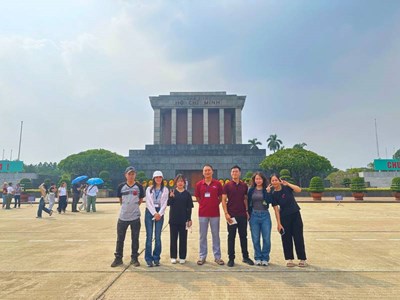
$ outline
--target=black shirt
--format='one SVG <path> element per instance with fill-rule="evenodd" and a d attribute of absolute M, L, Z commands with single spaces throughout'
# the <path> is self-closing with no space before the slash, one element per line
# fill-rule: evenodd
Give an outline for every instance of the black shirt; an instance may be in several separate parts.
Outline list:
<path fill-rule="evenodd" d="M 169 224 L 178 224 L 182 225 L 191 220 L 191 217 L 193 205 L 192 197 L 190 193 L 186 190 L 180 192 L 175 189 L 174 192 L 175 197 L 169 197 L 168 202 L 168 206 L 170 206 L 169 220 Z"/>
<path fill-rule="evenodd" d="M 78 195 L 80 194 L 80 190 L 78 189 L 82 186 L 81 185 L 75 184 L 72 186 L 73 193 L 74 195 Z"/>
<path fill-rule="evenodd" d="M 273 191 L 272 195 L 273 199 L 273 201 L 272 205 L 274 206 L 279 205 L 280 209 L 280 215 L 281 217 L 290 215 L 297 212 L 301 209 L 300 208 L 295 199 L 293 193 L 293 189 L 287 186 L 281 185 L 282 189 L 279 191 Z"/>

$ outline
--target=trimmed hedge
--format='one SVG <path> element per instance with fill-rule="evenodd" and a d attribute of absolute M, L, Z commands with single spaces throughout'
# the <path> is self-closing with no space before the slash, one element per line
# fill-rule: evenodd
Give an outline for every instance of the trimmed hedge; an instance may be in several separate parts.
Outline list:
<path fill-rule="evenodd" d="M 400 192 L 400 177 L 396 177 L 392 179 L 391 190 L 395 192 Z"/>
<path fill-rule="evenodd" d="M 358 193 L 359 192 L 365 192 L 366 190 L 365 181 L 363 177 L 356 177 L 352 179 L 350 188 L 352 192 Z"/>
<path fill-rule="evenodd" d="M 311 179 L 309 189 L 310 192 L 319 193 L 323 192 L 325 189 L 323 183 L 323 181 L 321 177 L 316 176 Z"/>

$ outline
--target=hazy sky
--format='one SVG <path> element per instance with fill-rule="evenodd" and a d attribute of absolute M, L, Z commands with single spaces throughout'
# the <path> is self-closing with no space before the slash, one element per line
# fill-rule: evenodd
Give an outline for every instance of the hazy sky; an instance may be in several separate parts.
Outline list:
<path fill-rule="evenodd" d="M 127 156 L 129 149 L 142 149 L 153 141 L 153 113 L 148 97 L 176 91 L 225 91 L 229 94 L 247 95 L 243 113 L 243 142 L 255 137 L 265 145 L 270 134 L 277 134 L 287 148 L 305 141 L 308 149 L 328 158 L 335 167 L 342 169 L 365 166 L 377 157 L 374 120 L 377 119 L 380 155 L 384 159 L 400 147 L 399 120 L 400 104 L 400 0 L 353 1 L 348 0 L 268 1 L 189 1 L 45 0 L 2 1 L 0 12 L 0 151 L 5 148 L 5 158 L 17 158 L 20 121 L 24 121 L 21 158 L 26 163 L 57 162 L 71 154 L 94 148 L 103 148 Z"/>

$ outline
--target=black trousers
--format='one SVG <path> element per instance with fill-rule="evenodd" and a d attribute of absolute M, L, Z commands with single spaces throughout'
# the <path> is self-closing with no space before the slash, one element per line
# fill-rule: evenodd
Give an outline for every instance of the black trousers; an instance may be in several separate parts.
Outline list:
<path fill-rule="evenodd" d="M 281 223 L 284 228 L 285 234 L 281 236 L 284 253 L 285 259 L 286 260 L 294 259 L 293 248 L 293 243 L 294 243 L 297 256 L 298 260 L 306 260 L 306 256 L 304 239 L 303 232 L 303 224 L 300 212 L 296 212 L 287 216 L 281 217 Z"/>
<path fill-rule="evenodd" d="M 239 234 L 240 242 L 242 253 L 243 258 L 249 258 L 248 248 L 247 243 L 247 225 L 248 221 L 246 216 L 232 216 L 230 217 L 235 217 L 237 224 L 231 225 L 227 224 L 228 234 L 228 252 L 229 260 L 234 260 L 235 258 L 235 243 L 236 233 L 238 230 Z"/>
<path fill-rule="evenodd" d="M 182 259 L 186 259 L 187 251 L 187 235 L 186 224 L 169 224 L 170 228 L 170 257 L 173 258 L 177 258 L 177 251 L 178 237 L 179 239 L 179 258 Z"/>
<path fill-rule="evenodd" d="M 114 253 L 116 258 L 123 258 L 124 243 L 127 229 L 130 225 L 131 228 L 131 238 L 132 242 L 131 249 L 131 259 L 137 259 L 139 254 L 138 252 L 139 246 L 139 236 L 141 224 L 140 222 L 140 218 L 132 221 L 123 221 L 118 218 L 117 229 L 117 233 L 116 252 Z"/>
<path fill-rule="evenodd" d="M 72 206 L 72 212 L 77 212 L 78 210 L 77 211 L 77 207 L 79 200 L 80 196 L 79 194 L 75 194 L 73 195 Z"/>

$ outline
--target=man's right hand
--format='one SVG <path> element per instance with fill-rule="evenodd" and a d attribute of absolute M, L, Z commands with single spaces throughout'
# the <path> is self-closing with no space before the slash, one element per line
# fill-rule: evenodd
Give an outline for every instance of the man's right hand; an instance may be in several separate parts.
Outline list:
<path fill-rule="evenodd" d="M 228 214 L 230 213 L 226 213 L 225 216 L 226 219 L 229 224 L 232 224 L 233 220 L 232 220 L 230 215 Z"/>

